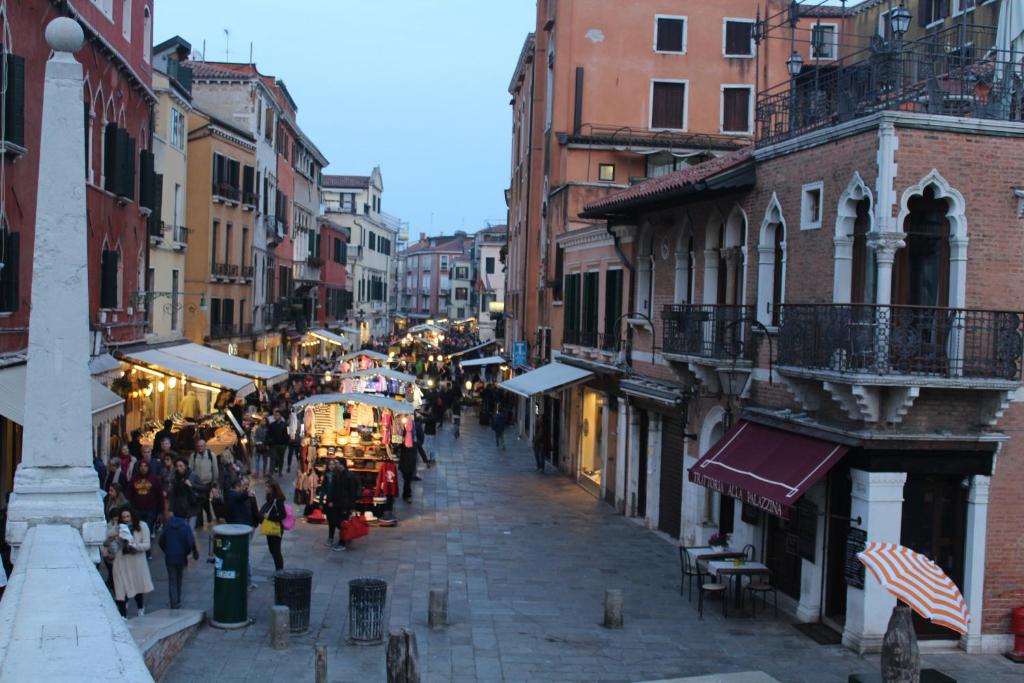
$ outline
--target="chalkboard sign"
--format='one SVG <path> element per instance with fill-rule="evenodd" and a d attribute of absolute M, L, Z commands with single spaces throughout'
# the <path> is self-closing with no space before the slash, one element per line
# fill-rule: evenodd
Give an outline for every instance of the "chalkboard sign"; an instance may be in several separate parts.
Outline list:
<path fill-rule="evenodd" d="M 865 582 L 865 566 L 855 557 L 866 548 L 867 531 L 851 527 L 847 536 L 844 576 L 846 585 L 858 588 L 864 588 Z"/>
<path fill-rule="evenodd" d="M 799 545 L 799 554 L 804 559 L 814 563 L 815 559 L 818 510 L 817 505 L 809 501 L 802 499 L 797 506 Z"/>

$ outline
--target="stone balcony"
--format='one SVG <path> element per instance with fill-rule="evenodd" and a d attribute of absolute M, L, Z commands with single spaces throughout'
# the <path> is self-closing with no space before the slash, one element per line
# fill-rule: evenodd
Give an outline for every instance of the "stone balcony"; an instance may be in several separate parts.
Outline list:
<path fill-rule="evenodd" d="M 753 307 L 738 305 L 673 304 L 665 306 L 662 312 L 663 332 L 663 355 L 671 361 L 684 365 L 709 391 L 718 393 L 726 383 L 733 395 L 743 394 L 752 370 L 757 346 L 752 338 Z"/>

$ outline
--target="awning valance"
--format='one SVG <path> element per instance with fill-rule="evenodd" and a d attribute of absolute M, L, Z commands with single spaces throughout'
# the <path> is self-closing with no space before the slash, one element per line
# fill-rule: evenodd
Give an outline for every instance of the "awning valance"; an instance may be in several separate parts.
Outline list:
<path fill-rule="evenodd" d="M 374 394 L 317 394 L 293 404 L 293 410 L 299 410 L 311 405 L 343 403 L 359 403 L 389 410 L 397 414 L 413 414 L 415 410 L 414 406 L 406 402 Z"/>
<path fill-rule="evenodd" d="M 8 366 L 0 371 L 0 414 L 20 425 L 24 424 L 25 393 L 27 364 Z M 123 415 L 124 400 L 99 382 L 92 379 L 90 386 L 90 399 L 93 424 L 97 425 L 114 419 Z"/>
<path fill-rule="evenodd" d="M 349 348 L 352 346 L 352 342 L 347 338 L 326 330 L 320 329 L 315 330 L 310 330 L 308 333 L 309 335 L 326 342 L 332 344 L 345 348 Z"/>
<path fill-rule="evenodd" d="M 358 351 L 353 351 L 345 354 L 338 359 L 341 362 L 357 358 L 366 357 L 379 362 L 388 362 L 392 359 L 386 354 L 371 350 L 360 350 Z"/>
<path fill-rule="evenodd" d="M 490 357 L 467 360 L 462 362 L 461 364 L 463 368 L 496 365 L 502 365 L 507 363 L 506 359 L 500 356 L 490 356 Z"/>
<path fill-rule="evenodd" d="M 594 373 L 570 365 L 554 362 L 501 383 L 499 387 L 528 398 L 538 394 L 564 388 L 570 385 L 585 381 L 593 377 Z"/>
<path fill-rule="evenodd" d="M 688 471 L 690 481 L 735 498 L 780 517 L 787 517 L 789 510 L 807 490 L 822 478 L 848 452 L 846 446 L 742 420 L 732 428 Z"/>
<path fill-rule="evenodd" d="M 256 362 L 194 343 L 188 343 L 165 347 L 161 347 L 159 351 L 205 366 L 242 376 L 263 381 L 270 385 L 276 384 L 288 379 L 288 372 L 277 367 Z"/>
<path fill-rule="evenodd" d="M 247 395 L 256 389 L 253 382 L 248 378 L 213 368 L 158 350 L 147 350 L 145 351 L 135 351 L 124 354 L 124 358 L 130 362 L 170 375 L 183 377 L 192 382 L 222 390 L 231 390 L 241 397 Z"/>

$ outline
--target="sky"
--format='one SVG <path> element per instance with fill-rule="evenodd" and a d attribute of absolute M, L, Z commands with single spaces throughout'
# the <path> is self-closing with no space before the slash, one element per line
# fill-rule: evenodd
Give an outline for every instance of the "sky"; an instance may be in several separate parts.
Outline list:
<path fill-rule="evenodd" d="M 410 223 L 410 236 L 470 231 L 506 220 L 504 193 L 509 181 L 511 114 L 507 89 L 524 40 L 534 26 L 535 0 L 210 0 L 161 0 L 155 3 L 154 30 L 155 44 L 179 34 L 201 53 L 205 40 L 207 60 L 226 60 L 248 62 L 252 43 L 253 59 L 262 73 L 282 78 L 298 107 L 298 124 L 330 162 L 326 174 L 367 175 L 380 164 L 384 185 L 382 210 Z"/>

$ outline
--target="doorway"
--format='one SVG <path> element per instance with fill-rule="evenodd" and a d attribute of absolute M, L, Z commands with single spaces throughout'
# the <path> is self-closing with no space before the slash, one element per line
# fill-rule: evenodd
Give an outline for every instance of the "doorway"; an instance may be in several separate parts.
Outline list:
<path fill-rule="evenodd" d="M 791 519 L 783 519 L 770 514 L 765 516 L 767 529 L 765 553 L 765 564 L 772 570 L 772 576 L 778 590 L 798 601 L 800 596 L 802 561 L 799 551 L 799 542 L 798 515 L 793 514 Z"/>
<path fill-rule="evenodd" d="M 826 573 L 825 598 L 823 612 L 823 623 L 842 633 L 846 616 L 847 586 L 845 579 L 846 546 L 851 526 L 849 517 L 851 510 L 851 481 L 848 468 L 834 468 L 829 475 L 828 486 L 828 513 L 826 535 Z"/>
<path fill-rule="evenodd" d="M 674 539 L 679 539 L 681 528 L 681 506 L 684 474 L 683 454 L 685 446 L 683 434 L 684 428 L 680 420 L 668 417 L 662 417 L 662 426 L 661 470 L 659 499 L 659 521 L 658 528 Z"/>
<path fill-rule="evenodd" d="M 638 423 L 638 439 L 639 443 L 636 502 L 636 508 L 635 515 L 642 518 L 646 517 L 648 442 L 648 438 L 650 426 L 650 419 L 647 411 L 640 409 Z"/>
<path fill-rule="evenodd" d="M 921 553 L 936 563 L 958 587 L 963 587 L 965 551 L 967 504 L 967 488 L 961 485 L 963 478 L 922 474 L 909 474 L 905 485 L 901 535 L 901 545 Z M 958 639 L 960 635 L 947 628 L 933 624 L 914 613 L 914 624 L 918 637 L 922 639 Z"/>

